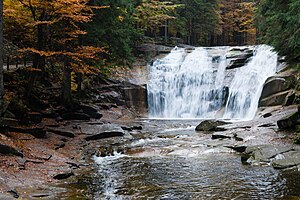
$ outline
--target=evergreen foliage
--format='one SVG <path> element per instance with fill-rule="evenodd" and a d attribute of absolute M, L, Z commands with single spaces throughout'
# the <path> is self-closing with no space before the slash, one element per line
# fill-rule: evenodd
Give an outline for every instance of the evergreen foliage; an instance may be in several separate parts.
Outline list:
<path fill-rule="evenodd" d="M 272 45 L 279 54 L 286 57 L 289 62 L 300 62 L 300 14 L 299 10 L 300 6 L 300 0 L 264 0 L 260 2 L 256 15 L 257 26 L 259 30 L 260 36 L 260 40 L 265 43 Z"/>

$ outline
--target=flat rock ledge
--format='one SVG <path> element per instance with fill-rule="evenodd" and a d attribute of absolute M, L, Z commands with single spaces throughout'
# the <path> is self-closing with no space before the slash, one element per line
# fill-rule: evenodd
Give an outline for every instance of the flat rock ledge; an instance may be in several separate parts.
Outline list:
<path fill-rule="evenodd" d="M 300 169 L 300 150 L 294 149 L 293 146 L 283 146 L 283 147 L 271 145 L 257 145 L 255 146 L 250 146 L 246 148 L 242 155 L 241 159 L 244 164 L 249 164 L 253 165 L 266 164 L 270 165 L 275 169 L 284 169 L 296 167 L 296 168 Z"/>

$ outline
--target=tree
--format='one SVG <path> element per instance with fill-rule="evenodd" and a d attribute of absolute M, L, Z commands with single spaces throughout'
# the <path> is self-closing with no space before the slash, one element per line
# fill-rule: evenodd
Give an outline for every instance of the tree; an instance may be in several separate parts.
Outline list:
<path fill-rule="evenodd" d="M 3 78 L 3 0 L 1 0 L 0 3 L 0 114 L 2 114 L 3 110 L 3 103 L 4 105 L 3 98 L 4 93 Z"/>
<path fill-rule="evenodd" d="M 279 54 L 286 57 L 289 62 L 300 62 L 300 12 L 299 14 L 300 0 L 262 0 L 259 4 L 256 14 L 256 23 L 259 30 L 260 38 L 261 41 L 266 43 L 272 45 Z"/>
<path fill-rule="evenodd" d="M 25 14 L 30 13 L 31 25 L 37 34 L 33 37 L 37 44 L 23 49 L 23 52 L 35 54 L 33 62 L 34 60 L 33 70 L 44 70 L 45 62 L 46 60 L 55 60 L 57 66 L 63 66 L 64 75 L 63 76 L 62 98 L 64 105 L 71 105 L 71 72 L 73 71 L 79 73 L 92 73 L 96 71 L 90 64 L 90 60 L 97 59 L 96 53 L 104 51 L 102 49 L 89 46 L 83 46 L 80 41 L 80 37 L 86 34 L 86 31 L 82 30 L 79 25 L 81 24 L 90 22 L 93 15 L 93 9 L 99 9 L 103 7 L 92 7 L 88 5 L 88 0 L 59 0 L 55 1 L 33 0 L 11 0 L 23 8 L 21 9 L 15 9 L 15 12 L 24 12 Z M 29 80 L 29 94 L 33 84 Z M 19 19 L 15 19 L 16 22 Z"/>

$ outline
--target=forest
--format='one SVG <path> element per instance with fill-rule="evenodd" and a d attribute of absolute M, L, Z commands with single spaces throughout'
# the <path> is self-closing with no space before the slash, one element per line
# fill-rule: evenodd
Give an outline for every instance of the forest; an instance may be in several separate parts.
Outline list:
<path fill-rule="evenodd" d="M 28 96 L 35 83 L 36 76 L 46 79 L 53 69 L 61 70 L 62 90 L 62 102 L 66 105 L 71 102 L 71 74 L 75 73 L 78 77 L 88 74 L 103 73 L 111 67 L 124 66 L 130 66 L 138 55 L 138 46 L 143 43 L 162 44 L 173 46 L 180 44 L 186 44 L 197 46 L 246 45 L 265 43 L 273 45 L 278 52 L 292 62 L 299 62 L 299 13 L 297 9 L 299 5 L 299 0 L 279 1 L 263 0 L 259 1 L 239 0 L 219 0 L 207 1 L 203 0 L 165 1 L 152 1 L 148 0 L 134 1 L 118 0 L 114 1 L 82 0 L 55 1 L 23 0 L 3 0 L 3 27 L 4 49 L 3 56 L 5 64 L 23 60 L 32 61 L 32 66 L 27 70 L 32 74 L 28 81 Z"/>
<path fill-rule="evenodd" d="M 51 199 L 216 199 L 224 198 L 235 199 L 299 199 L 300 146 L 300 101 L 300 84 L 299 80 L 300 60 L 300 0 L 1 0 L 0 7 L 0 199 L 39 199 L 44 197 Z"/>

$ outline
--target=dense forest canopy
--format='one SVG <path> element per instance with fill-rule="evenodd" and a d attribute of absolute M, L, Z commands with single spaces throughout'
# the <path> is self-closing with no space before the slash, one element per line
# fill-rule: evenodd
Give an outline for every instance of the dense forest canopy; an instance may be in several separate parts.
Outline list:
<path fill-rule="evenodd" d="M 62 95 L 63 102 L 68 105 L 71 101 L 71 84 L 75 77 L 81 77 L 88 74 L 95 74 L 100 72 L 108 66 L 130 66 L 140 52 L 137 51 L 139 45 L 146 43 L 151 44 L 160 44 L 172 46 L 180 44 L 187 44 L 197 46 L 240 45 L 250 45 L 260 43 L 265 43 L 273 45 L 277 51 L 291 62 L 299 62 L 300 47 L 299 29 L 300 19 L 298 9 L 300 5 L 300 0 L 263 0 L 259 1 L 251 0 L 172 0 L 168 1 L 162 0 L 62 0 L 49 1 L 39 0 L 4 0 L 4 11 L 3 15 L 4 31 L 4 42 L 6 47 L 3 58 L 8 61 L 12 56 L 31 60 L 33 64 L 30 69 L 32 74 L 28 79 L 28 96 L 37 77 L 43 80 L 50 76 L 53 69 L 61 69 Z M 82 80 L 82 77 L 75 80 Z"/>

